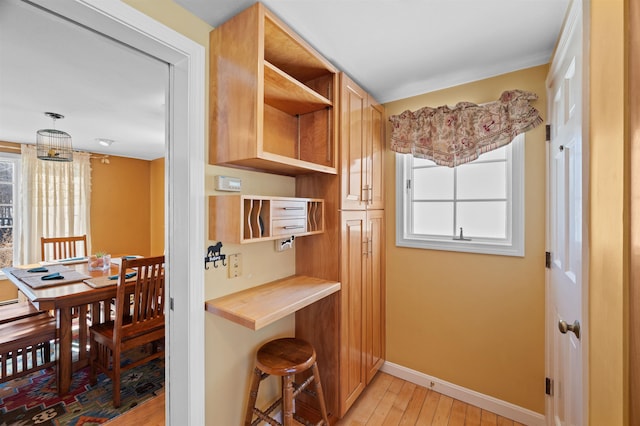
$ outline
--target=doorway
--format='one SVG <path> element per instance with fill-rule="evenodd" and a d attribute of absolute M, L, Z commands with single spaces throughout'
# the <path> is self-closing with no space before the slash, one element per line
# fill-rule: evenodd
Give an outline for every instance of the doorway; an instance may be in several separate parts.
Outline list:
<path fill-rule="evenodd" d="M 134 48 L 169 64 L 169 88 L 165 152 L 165 230 L 165 241 L 170 303 L 167 332 L 166 418 L 167 424 L 202 425 L 204 421 L 204 277 L 201 259 L 204 252 L 204 121 L 205 117 L 204 106 L 205 81 L 204 70 L 204 47 L 190 40 L 121 2 L 106 2 L 98 0 L 61 0 L 54 2 L 43 0 L 32 0 L 30 3 Z"/>
<path fill-rule="evenodd" d="M 588 178 L 588 141 L 585 128 L 586 116 L 584 107 L 587 95 L 583 91 L 583 80 L 589 62 L 583 49 L 586 31 L 583 2 L 579 0 L 571 4 L 547 78 L 548 119 L 549 125 L 547 135 L 547 206 L 546 343 L 547 396 L 546 411 L 547 424 L 581 424 L 588 421 L 588 361 L 588 294 L 586 290 L 588 279 L 588 254 L 585 242 L 589 241 L 587 216 L 589 183 Z"/>

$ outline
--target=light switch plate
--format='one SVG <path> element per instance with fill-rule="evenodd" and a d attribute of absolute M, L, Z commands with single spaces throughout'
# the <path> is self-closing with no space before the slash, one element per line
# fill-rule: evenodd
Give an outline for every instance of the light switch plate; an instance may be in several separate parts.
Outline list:
<path fill-rule="evenodd" d="M 240 253 L 236 254 L 232 254 L 228 255 L 228 268 L 229 278 L 235 278 L 241 276 L 242 272 L 242 268 L 241 255 Z"/>

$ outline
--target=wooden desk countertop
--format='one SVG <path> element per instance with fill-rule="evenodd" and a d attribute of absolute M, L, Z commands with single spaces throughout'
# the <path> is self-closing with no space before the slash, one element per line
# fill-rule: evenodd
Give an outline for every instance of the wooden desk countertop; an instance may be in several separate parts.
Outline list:
<path fill-rule="evenodd" d="M 340 290 L 341 286 L 339 282 L 299 275 L 289 277 L 214 299 L 209 300 L 205 302 L 205 309 L 209 312 L 215 314 L 249 328 L 253 330 L 257 330 L 301 309 L 323 298 Z"/>

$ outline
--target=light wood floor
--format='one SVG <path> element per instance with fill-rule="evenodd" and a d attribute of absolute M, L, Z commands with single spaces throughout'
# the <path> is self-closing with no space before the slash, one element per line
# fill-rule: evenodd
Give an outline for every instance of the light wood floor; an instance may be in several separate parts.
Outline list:
<path fill-rule="evenodd" d="M 165 393 L 163 392 L 157 396 L 147 401 L 106 423 L 109 426 L 128 426 L 132 425 L 141 426 L 165 426 Z"/>
<path fill-rule="evenodd" d="M 519 423 L 454 399 L 436 392 L 384 373 L 379 372 L 360 397 L 343 418 L 336 424 L 340 426 L 411 425 L 458 426 L 462 425 L 495 426 L 524 426 Z"/>
<path fill-rule="evenodd" d="M 525 426 L 519 423 L 425 388 L 384 373 L 379 372 L 344 418 L 338 422 L 336 426 L 372 426 L 376 425 L 391 426 L 427 425 L 440 426 Z M 144 426 L 160 426 L 165 424 L 165 397 L 164 393 L 119 416 L 108 422 L 109 426 L 127 426 L 131 425 Z"/>

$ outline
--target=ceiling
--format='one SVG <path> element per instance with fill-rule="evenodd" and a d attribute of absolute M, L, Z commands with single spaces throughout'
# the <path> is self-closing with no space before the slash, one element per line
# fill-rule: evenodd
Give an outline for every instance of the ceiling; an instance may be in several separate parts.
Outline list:
<path fill-rule="evenodd" d="M 348 74 L 380 102 L 384 103 L 521 69 L 548 63 L 557 40 L 569 0 L 263 0 L 264 4 L 338 68 Z M 216 27 L 255 2 L 255 0 L 173 0 L 211 25 Z"/>
<path fill-rule="evenodd" d="M 549 62 L 570 0 L 264 0 L 265 5 L 312 45 L 339 69 L 344 71 L 380 102 L 384 103 Z M 168 65 L 153 58 L 18 0 L 1 0 L 0 5 L 0 140 L 34 144 L 37 129 L 52 128 L 52 121 L 43 114 L 47 111 L 63 114 L 65 118 L 56 122 L 55 127 L 72 134 L 74 149 L 150 160 L 164 156 L 166 87 L 168 83 Z M 252 4 L 254 0 L 173 0 L 215 27 Z M 98 137 L 116 141 L 109 147 L 98 145 Z"/>
<path fill-rule="evenodd" d="M 65 131 L 71 135 L 74 149 L 151 160 L 164 156 L 165 138 L 165 95 L 169 77 L 168 65 L 119 43 L 18 0 L 1 0 L 0 5 L 0 141 L 34 144 L 37 129 L 52 128 L 53 120 L 45 116 L 43 112 L 56 112 L 66 117 L 55 122 L 56 129 Z M 114 141 L 110 147 L 103 147 L 97 141 L 100 137 Z"/>

